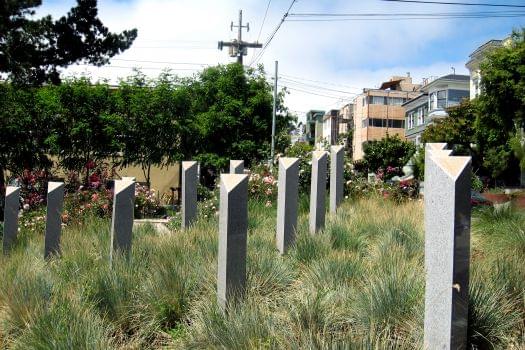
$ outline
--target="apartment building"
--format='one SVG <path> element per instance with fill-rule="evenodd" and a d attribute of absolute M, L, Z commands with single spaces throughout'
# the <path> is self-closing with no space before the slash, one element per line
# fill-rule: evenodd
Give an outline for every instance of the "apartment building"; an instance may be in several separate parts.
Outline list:
<path fill-rule="evenodd" d="M 363 89 L 363 93 L 359 95 L 354 99 L 353 128 L 354 132 L 352 149 L 353 151 L 353 159 L 362 159 L 363 155 L 363 144 L 369 141 L 382 139 L 388 135 L 398 135 L 403 139 L 405 136 L 405 109 L 403 103 L 420 95 L 420 84 L 412 84 L 412 79 L 408 73 L 407 76 L 393 76 L 389 81 L 383 82 L 378 89 Z"/>
<path fill-rule="evenodd" d="M 354 104 L 352 103 L 348 103 L 341 108 L 339 112 L 340 119 L 339 128 L 339 134 L 345 134 L 352 130 L 353 126 L 354 112 Z"/>
<path fill-rule="evenodd" d="M 470 82 L 470 99 L 474 99 L 479 95 L 480 91 L 480 84 L 481 80 L 480 71 L 480 64 L 489 52 L 493 50 L 502 46 L 504 41 L 502 40 L 490 40 L 479 47 L 473 52 L 469 56 L 469 60 L 465 65 L 468 70 L 469 68 L 470 76 L 469 80 Z"/>
<path fill-rule="evenodd" d="M 435 119 L 446 117 L 448 116 L 446 109 L 460 104 L 463 99 L 468 99 L 470 92 L 470 77 L 467 75 L 451 74 L 431 80 L 426 80 L 421 88 L 420 95 L 404 103 L 402 107 L 406 110 L 405 115 L 405 135 L 407 139 L 419 145 L 421 141 L 421 135 L 428 125 L 432 124 Z"/>
<path fill-rule="evenodd" d="M 306 113 L 305 137 L 306 141 L 311 144 L 314 145 L 321 142 L 322 138 L 323 118 L 326 112 L 322 110 L 311 110 Z"/>
<path fill-rule="evenodd" d="M 325 113 L 323 117 L 323 132 L 322 130 L 323 141 L 331 145 L 336 145 L 339 137 L 339 133 L 340 119 L 339 110 L 334 109 Z"/>

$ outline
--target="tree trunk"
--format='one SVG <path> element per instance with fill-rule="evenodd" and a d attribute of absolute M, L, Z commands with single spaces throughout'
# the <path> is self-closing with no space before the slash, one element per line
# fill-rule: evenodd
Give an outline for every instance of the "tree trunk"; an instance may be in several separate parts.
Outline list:
<path fill-rule="evenodd" d="M 0 189 L 4 188 L 5 186 L 5 184 L 4 169 L 2 165 L 0 165 Z"/>
<path fill-rule="evenodd" d="M 148 164 L 147 171 L 146 184 L 147 182 L 148 189 L 151 189 L 150 176 L 151 168 L 151 164 Z"/>

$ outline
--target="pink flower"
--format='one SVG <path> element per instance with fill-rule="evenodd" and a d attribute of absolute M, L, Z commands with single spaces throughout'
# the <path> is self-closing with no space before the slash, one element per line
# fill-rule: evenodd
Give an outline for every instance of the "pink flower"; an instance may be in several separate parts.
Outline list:
<path fill-rule="evenodd" d="M 95 193 L 91 196 L 91 200 L 93 201 L 97 201 L 99 197 L 97 193 Z"/>

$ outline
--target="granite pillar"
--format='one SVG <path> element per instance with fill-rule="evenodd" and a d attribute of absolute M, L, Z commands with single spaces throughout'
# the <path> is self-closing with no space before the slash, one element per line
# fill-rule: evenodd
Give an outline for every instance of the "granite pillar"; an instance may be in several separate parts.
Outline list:
<path fill-rule="evenodd" d="M 309 230 L 311 234 L 315 234 L 318 231 L 324 228 L 325 222 L 325 208 L 326 186 L 327 164 L 327 152 L 323 151 L 314 151 L 312 154 L 312 164 L 311 187 L 310 197 Z"/>
<path fill-rule="evenodd" d="M 182 228 L 184 229 L 189 227 L 195 221 L 197 214 L 197 196 L 198 174 L 198 163 L 194 161 L 184 161 L 182 164 Z"/>
<path fill-rule="evenodd" d="M 224 309 L 229 304 L 238 298 L 242 298 L 245 292 L 246 276 L 247 234 L 248 223 L 247 212 L 248 190 L 248 176 L 237 174 L 222 174 L 220 182 L 219 234 L 218 257 L 217 296 L 219 305 Z"/>
<path fill-rule="evenodd" d="M 276 239 L 277 247 L 281 254 L 285 254 L 289 248 L 295 241 L 297 224 L 298 198 L 299 158 L 279 158 L 279 165 L 278 190 L 277 215 L 277 226 Z"/>
<path fill-rule="evenodd" d="M 3 253 L 7 255 L 12 248 L 16 241 L 18 230 L 18 218 L 20 206 L 20 188 L 12 186 L 7 186 L 6 191 L 4 207 L 4 217 L 3 240 Z"/>
<path fill-rule="evenodd" d="M 244 174 L 244 160 L 230 160 L 230 174 Z"/>
<path fill-rule="evenodd" d="M 467 349 L 469 269 L 470 235 L 471 208 L 470 204 L 471 188 L 471 157 L 450 156 L 450 150 L 445 150 L 442 144 L 427 144 L 425 159 L 425 269 L 426 279 L 424 329 L 424 349 Z"/>
<path fill-rule="evenodd" d="M 47 192 L 47 204 L 46 219 L 45 238 L 44 257 L 47 259 L 54 255 L 60 255 L 60 240 L 62 224 L 62 213 L 64 197 L 64 191 L 65 187 L 63 182 L 49 182 Z"/>
<path fill-rule="evenodd" d="M 334 214 L 342 201 L 343 197 L 344 175 L 344 146 L 331 146 L 330 167 L 330 192 L 329 196 L 330 212 Z"/>
<path fill-rule="evenodd" d="M 111 234 L 110 263 L 112 261 L 115 254 L 123 254 L 129 256 L 131 250 L 132 238 L 132 232 L 134 216 L 135 188 L 135 182 L 130 180 L 116 180 L 114 188 Z"/>

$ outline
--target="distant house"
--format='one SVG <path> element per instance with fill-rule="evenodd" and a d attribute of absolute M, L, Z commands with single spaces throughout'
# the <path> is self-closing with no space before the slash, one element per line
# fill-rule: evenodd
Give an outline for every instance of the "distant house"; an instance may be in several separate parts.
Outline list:
<path fill-rule="evenodd" d="M 449 74 L 430 81 L 428 79 L 421 88 L 420 94 L 416 97 L 406 102 L 402 105 L 405 109 L 405 135 L 407 139 L 419 145 L 421 139 L 421 135 L 428 125 L 432 123 L 435 119 L 443 118 L 448 116 L 446 109 L 460 104 L 461 100 L 469 98 L 470 92 L 470 77 L 466 75 Z"/>
<path fill-rule="evenodd" d="M 323 119 L 325 112 L 324 110 L 309 110 L 306 114 L 305 137 L 306 141 L 312 145 L 314 145 L 322 141 L 322 135 Z"/>
<path fill-rule="evenodd" d="M 357 96 L 354 101 L 353 126 L 353 143 L 352 147 L 353 155 L 353 159 L 363 159 L 363 144 L 369 141 L 382 139 L 387 135 L 398 135 L 403 139 L 405 136 L 405 110 L 402 105 L 407 101 L 420 95 L 419 89 L 421 85 L 412 83 L 411 77 L 407 73 L 407 76 L 394 76 L 389 81 L 383 82 L 379 89 L 363 89 L 363 93 Z"/>
<path fill-rule="evenodd" d="M 336 145 L 339 137 L 339 129 L 340 121 L 339 110 L 334 109 L 325 113 L 323 117 L 323 131 L 322 135 L 323 137 L 323 141 L 331 145 Z"/>
<path fill-rule="evenodd" d="M 512 37 L 510 36 L 502 40 L 490 40 L 482 45 L 472 52 L 469 56 L 469 60 L 465 65 L 468 70 L 469 68 L 470 76 L 470 99 L 474 99 L 480 94 L 481 80 L 482 78 L 480 74 L 480 65 L 490 52 L 500 47 L 510 45 L 512 41 Z"/>

